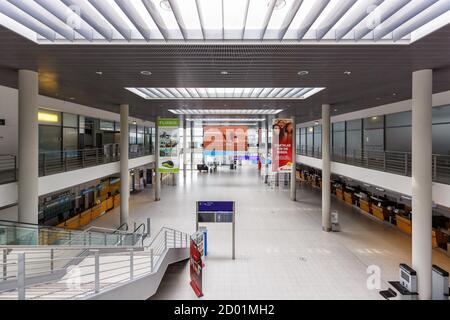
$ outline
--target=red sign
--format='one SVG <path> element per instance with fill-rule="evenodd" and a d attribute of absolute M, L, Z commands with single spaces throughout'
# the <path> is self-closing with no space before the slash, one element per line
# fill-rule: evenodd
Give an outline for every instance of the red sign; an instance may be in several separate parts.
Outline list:
<path fill-rule="evenodd" d="M 202 255 L 196 243 L 191 238 L 190 247 L 190 274 L 191 280 L 190 284 L 198 298 L 203 296 L 202 287 L 202 272 L 203 266 L 202 259 Z"/>
<path fill-rule="evenodd" d="M 293 164 L 293 135 L 295 134 L 295 130 L 293 122 L 291 119 L 274 119 L 273 126 L 272 149 L 272 172 L 291 172 Z"/>
<path fill-rule="evenodd" d="M 248 151 L 248 126 L 204 126 L 204 150 L 227 151 L 231 152 L 238 151 Z"/>

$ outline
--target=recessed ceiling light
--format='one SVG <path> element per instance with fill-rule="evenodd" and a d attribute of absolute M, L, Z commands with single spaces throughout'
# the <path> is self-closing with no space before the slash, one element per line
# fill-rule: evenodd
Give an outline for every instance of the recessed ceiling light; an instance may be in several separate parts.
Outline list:
<path fill-rule="evenodd" d="M 224 70 L 219 73 L 222 75 L 227 75 L 230 73 L 228 71 Z"/>
<path fill-rule="evenodd" d="M 172 9 L 169 1 L 167 0 L 162 0 L 160 3 L 161 8 L 167 11 L 172 11 Z"/>
<path fill-rule="evenodd" d="M 137 121 L 135 120 L 133 120 L 132 124 L 135 125 L 137 124 Z"/>
<path fill-rule="evenodd" d="M 315 121 L 315 125 L 319 125 L 319 121 Z"/>
<path fill-rule="evenodd" d="M 274 9 L 277 10 L 279 10 L 285 7 L 286 3 L 286 1 L 284 0 L 277 0 L 275 4 L 275 5 Z M 268 4 L 269 6 L 270 4 L 270 0 Z"/>
<path fill-rule="evenodd" d="M 338 112 L 338 109 L 334 109 L 334 112 Z"/>
<path fill-rule="evenodd" d="M 142 71 L 141 72 L 140 71 L 141 75 L 148 76 L 152 75 L 152 72 L 150 71 L 144 71 L 146 70 Z"/>
<path fill-rule="evenodd" d="M 343 72 L 345 73 L 343 74 L 347 75 L 351 75 L 352 73 L 352 72 L 347 70 Z"/>
<path fill-rule="evenodd" d="M 393 95 L 394 96 L 396 96 L 398 94 L 394 92 Z"/>
<path fill-rule="evenodd" d="M 73 97 L 68 98 L 71 100 L 75 100 L 75 98 Z"/>
<path fill-rule="evenodd" d="M 381 100 L 381 98 L 379 97 L 377 97 L 376 100 Z"/>
<path fill-rule="evenodd" d="M 306 71 L 299 71 L 298 74 L 300 76 L 304 76 L 309 74 L 309 71 L 308 71 L 304 70 Z"/>
<path fill-rule="evenodd" d="M 102 75 L 104 73 L 101 71 L 96 71 L 97 76 L 98 75 Z"/>

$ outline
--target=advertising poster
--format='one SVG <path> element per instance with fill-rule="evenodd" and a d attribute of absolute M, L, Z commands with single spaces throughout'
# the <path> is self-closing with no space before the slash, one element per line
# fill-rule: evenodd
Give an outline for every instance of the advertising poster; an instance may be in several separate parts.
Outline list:
<path fill-rule="evenodd" d="M 272 163 L 272 171 L 275 172 L 286 173 L 290 173 L 292 169 L 293 163 L 293 135 L 295 134 L 295 130 L 293 122 L 291 119 L 274 119 L 273 124 L 272 151 L 273 162 Z"/>
<path fill-rule="evenodd" d="M 190 247 L 190 276 L 191 280 L 190 284 L 198 298 L 203 296 L 202 287 L 202 270 L 203 266 L 202 261 L 202 254 L 199 248 L 197 243 L 191 238 Z"/>
<path fill-rule="evenodd" d="M 173 118 L 168 119 L 158 119 L 159 137 L 159 158 L 158 167 L 160 172 L 165 173 L 179 173 L 179 123 L 180 125 L 179 119 Z"/>
<path fill-rule="evenodd" d="M 224 153 L 227 155 L 232 155 L 236 152 L 248 152 L 248 126 L 204 126 L 204 148 L 205 152 L 214 152 L 218 155 L 222 155 Z"/>

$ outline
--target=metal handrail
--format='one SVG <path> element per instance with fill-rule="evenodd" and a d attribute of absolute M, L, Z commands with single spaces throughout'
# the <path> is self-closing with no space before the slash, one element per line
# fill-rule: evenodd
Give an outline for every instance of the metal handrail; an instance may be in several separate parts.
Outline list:
<path fill-rule="evenodd" d="M 411 176 L 412 172 L 412 155 L 410 152 L 375 150 L 352 149 L 340 148 L 332 148 L 331 153 L 332 161 L 382 171 L 407 176 Z M 450 184 L 450 155 L 432 154 L 432 173 L 433 181 L 446 184 Z M 322 158 L 321 148 L 317 148 L 301 146 L 297 148 L 297 155 L 301 155 L 318 158 Z"/>
<path fill-rule="evenodd" d="M 85 257 L 74 256 L 69 253 L 77 250 L 73 247 L 67 247 L 55 246 L 46 248 L 51 252 L 50 259 L 41 256 L 34 259 L 26 259 L 26 255 L 33 253 L 42 254 L 42 249 L 30 248 L 31 252 L 17 252 L 12 271 L 17 276 L 13 277 L 8 273 L 3 273 L 3 281 L 7 281 L 9 286 L 13 285 L 14 289 L 8 288 L 10 295 L 12 290 L 17 293 L 18 299 L 25 299 L 28 288 L 35 286 L 39 286 L 40 295 L 37 297 L 42 297 L 45 283 L 51 285 L 51 280 L 49 283 L 48 276 L 58 272 L 64 272 L 66 281 L 80 281 L 90 275 L 94 275 L 94 280 L 90 279 L 80 285 L 80 289 L 69 298 L 76 298 L 84 295 L 84 297 L 95 294 L 115 286 L 126 283 L 155 272 L 168 249 L 173 248 L 189 248 L 190 236 L 186 233 L 170 228 L 161 228 L 157 234 L 147 246 L 135 247 L 108 247 L 106 251 L 104 247 L 91 248 L 81 247 L 89 254 Z M 67 266 L 58 266 L 54 264 L 60 261 L 76 261 L 82 265 L 76 265 L 85 273 L 73 274 L 67 273 Z M 120 278 L 116 281 L 106 281 L 125 274 L 129 275 L 126 279 Z M 64 255 L 60 257 L 55 255 L 56 252 L 68 252 L 70 256 Z M 87 265 L 82 264 L 85 259 L 93 259 L 93 263 L 87 260 Z M 2 298 L 1 287 L 2 282 L 0 280 L 0 299 Z M 33 282 L 26 283 L 28 278 L 33 278 Z M 27 248 L 20 247 L 16 250 L 24 250 Z M 119 258 L 114 261 L 114 257 Z M 103 258 L 109 258 L 107 261 Z M 14 278 L 18 280 L 13 282 Z M 49 265 L 48 269 L 45 264 Z"/>

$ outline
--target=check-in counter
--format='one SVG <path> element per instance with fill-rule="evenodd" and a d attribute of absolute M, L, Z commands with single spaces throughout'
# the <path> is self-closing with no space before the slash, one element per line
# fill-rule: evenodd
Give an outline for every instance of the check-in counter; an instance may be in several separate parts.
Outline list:
<path fill-rule="evenodd" d="M 379 220 L 384 221 L 385 219 L 385 208 L 381 207 L 374 203 L 372 203 L 371 206 L 372 213 L 374 217 L 378 218 Z"/>
<path fill-rule="evenodd" d="M 344 200 L 347 204 L 352 205 L 355 203 L 355 198 L 354 194 L 355 190 L 354 188 L 350 187 L 347 186 L 344 191 Z"/>
<path fill-rule="evenodd" d="M 336 190 L 336 197 L 341 200 L 344 200 L 344 193 L 342 187 L 341 185 L 341 187 L 337 187 Z"/>
<path fill-rule="evenodd" d="M 80 218 L 79 220 L 80 226 L 83 226 L 88 224 L 91 220 L 92 209 L 89 209 L 84 212 L 80 214 Z"/>
<path fill-rule="evenodd" d="M 360 197 L 359 201 L 359 205 L 360 209 L 367 213 L 371 214 L 371 205 L 369 200 L 364 198 Z"/>
<path fill-rule="evenodd" d="M 106 201 L 105 201 L 101 203 L 92 208 L 91 219 L 92 220 L 96 219 L 97 218 L 103 214 L 105 211 L 106 213 Z"/>
<path fill-rule="evenodd" d="M 69 229 L 76 230 L 80 228 L 80 215 L 78 215 L 70 219 L 65 222 L 65 228 Z"/>
<path fill-rule="evenodd" d="M 113 209 L 114 207 L 114 199 L 113 197 L 109 197 L 106 201 L 106 210 L 108 211 Z"/>
<path fill-rule="evenodd" d="M 411 220 L 401 215 L 397 214 L 396 216 L 397 228 L 403 232 L 410 235 L 412 234 L 412 227 Z"/>
<path fill-rule="evenodd" d="M 120 206 L 120 200 L 121 202 L 120 194 L 118 194 L 114 196 L 114 206 L 115 208 Z"/>

